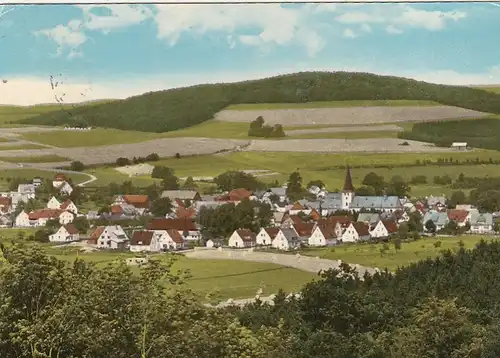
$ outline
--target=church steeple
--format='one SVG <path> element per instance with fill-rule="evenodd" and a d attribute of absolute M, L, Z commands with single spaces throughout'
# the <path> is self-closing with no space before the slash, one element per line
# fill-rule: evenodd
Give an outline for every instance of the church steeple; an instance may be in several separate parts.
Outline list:
<path fill-rule="evenodd" d="M 343 191 L 346 192 L 353 192 L 354 190 L 354 188 L 352 182 L 351 171 L 349 166 L 347 166 L 346 176 L 345 179 Z"/>

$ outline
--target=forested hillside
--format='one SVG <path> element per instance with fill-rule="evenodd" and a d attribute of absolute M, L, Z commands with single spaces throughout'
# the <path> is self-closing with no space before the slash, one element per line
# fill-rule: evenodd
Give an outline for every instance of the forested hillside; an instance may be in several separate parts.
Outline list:
<path fill-rule="evenodd" d="M 385 272 L 359 279 L 347 264 L 341 270 L 323 273 L 319 279 L 305 286 L 300 299 L 288 300 L 282 292 L 276 296 L 273 306 L 257 302 L 246 307 L 217 310 L 204 307 L 198 297 L 183 285 L 183 275 L 173 272 L 165 254 L 162 260 L 153 260 L 139 271 L 124 264 L 111 264 L 99 268 L 79 258 L 72 264 L 44 254 L 43 248 L 14 245 L 2 248 L 0 278 L 0 348 L 3 358 L 26 357 L 75 357 L 228 358 L 232 357 L 279 358 L 500 358 L 500 280 L 500 243 L 480 243 L 476 249 L 467 252 L 457 241 L 456 253 L 444 252 L 442 257 L 413 264 L 392 274 Z"/>
<path fill-rule="evenodd" d="M 154 132 L 165 132 L 192 126 L 211 119 L 219 111 L 229 105 L 245 103 L 298 103 L 314 101 L 369 100 L 430 100 L 446 105 L 456 106 L 484 112 L 500 113 L 500 95 L 475 88 L 438 85 L 402 78 L 364 73 L 336 72 L 304 72 L 258 80 L 226 84 L 218 84 L 202 85 L 148 93 L 123 100 L 86 107 L 80 107 L 67 111 L 59 111 L 21 120 L 21 124 L 54 125 L 70 125 L 84 122 L 92 126 Z"/>
<path fill-rule="evenodd" d="M 500 150 L 500 137 L 498 134 L 500 131 L 500 119 L 496 118 L 481 118 L 483 119 L 467 120 L 445 121 L 418 123 L 414 124 L 411 130 L 402 132 L 398 134 L 398 138 L 428 142 L 433 143 L 439 146 L 449 147 L 454 142 L 466 142 L 470 147 L 497 150 Z"/>

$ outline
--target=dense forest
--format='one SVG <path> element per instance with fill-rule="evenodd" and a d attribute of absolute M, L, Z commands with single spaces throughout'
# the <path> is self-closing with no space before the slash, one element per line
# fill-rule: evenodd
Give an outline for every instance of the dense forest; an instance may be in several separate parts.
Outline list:
<path fill-rule="evenodd" d="M 454 142 L 467 142 L 470 147 L 496 150 L 500 150 L 500 136 L 497 135 L 500 131 L 500 120 L 497 118 L 483 118 L 472 120 L 459 120 L 418 123 L 414 124 L 412 130 L 402 132 L 398 134 L 399 138 L 422 141 L 426 142 L 433 143 L 439 146 L 449 147 Z"/>
<path fill-rule="evenodd" d="M 431 84 L 414 80 L 389 76 L 382 76 L 366 73 L 336 72 L 303 72 L 251 81 L 223 84 L 208 84 L 148 93 L 122 100 L 48 113 L 21 120 L 21 124 L 82 126 L 84 124 L 91 126 L 151 132 L 167 132 L 199 124 L 213 118 L 216 113 L 229 105 L 245 103 L 301 103 L 314 101 L 371 100 L 431 100 L 442 104 L 456 106 L 486 112 L 500 114 L 500 95 L 474 88 Z"/>
<path fill-rule="evenodd" d="M 70 264 L 45 254 L 40 248 L 15 245 L 2 248 L 0 278 L 0 349 L 4 358 L 25 357 L 72 357 L 211 358 L 215 357 L 290 358 L 496 358 L 500 356 L 500 307 L 497 302 L 500 295 L 500 242 L 486 243 L 482 240 L 474 250 L 464 250 L 458 242 L 453 251 L 446 251 L 438 258 L 421 261 L 399 269 L 395 273 L 383 272 L 360 279 L 346 263 L 340 269 L 323 272 L 316 280 L 304 286 L 300 298 L 289 299 L 282 291 L 277 295 L 273 305 L 257 302 L 242 308 L 215 309 L 204 306 L 184 284 L 186 274 L 173 272 L 170 262 L 153 260 L 139 271 L 121 263 L 110 263 L 104 269 L 79 259 Z"/>

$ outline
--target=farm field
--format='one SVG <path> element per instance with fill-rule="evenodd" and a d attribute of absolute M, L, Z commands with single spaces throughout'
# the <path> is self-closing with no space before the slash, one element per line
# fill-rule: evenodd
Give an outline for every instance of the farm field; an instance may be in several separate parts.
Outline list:
<path fill-rule="evenodd" d="M 263 295 L 269 295 L 275 293 L 281 288 L 288 292 L 296 291 L 316 276 L 314 274 L 274 264 L 243 261 L 225 260 L 204 260 L 190 259 L 176 254 L 176 261 L 173 266 L 174 271 L 182 270 L 189 271 L 190 277 L 185 284 L 202 298 L 209 294 L 214 299 L 222 300 L 230 298 L 245 298 L 254 296 L 260 287 L 263 291 Z M 47 252 L 61 259 L 72 261 L 77 257 L 89 261 L 95 262 L 101 267 L 120 258 L 133 257 L 137 256 L 130 253 L 121 254 L 105 253 L 98 252 L 79 254 L 68 251 L 65 255 L 61 249 L 51 249 Z M 166 258 L 166 255 L 156 255 L 155 258 Z"/>
<path fill-rule="evenodd" d="M 374 130 L 350 131 L 342 131 L 338 132 L 330 131 L 319 131 L 319 129 L 316 133 L 312 133 L 293 135 L 293 134 L 286 137 L 286 139 L 326 139 L 324 138 L 333 139 L 359 139 L 382 138 L 397 138 L 398 132 L 400 131 L 390 131 L 384 130 L 378 131 L 373 127 L 364 127 Z"/>
<path fill-rule="evenodd" d="M 271 125 L 280 124 L 284 126 L 309 125 L 316 124 L 326 125 L 327 124 L 342 124 L 346 125 L 353 124 L 369 124 L 395 122 L 422 122 L 440 120 L 478 118 L 490 115 L 490 114 L 462 108 L 442 105 L 440 106 L 401 106 L 397 107 L 383 106 L 346 107 L 322 108 L 315 107 L 311 108 L 261 109 L 252 110 L 248 109 L 244 110 L 230 110 L 226 109 L 217 113 L 215 119 L 222 121 L 251 123 L 257 116 L 262 116 L 267 124 Z"/>
<path fill-rule="evenodd" d="M 100 167 L 86 170 L 85 172 L 96 176 L 97 180 L 91 183 L 90 186 L 105 186 L 112 182 L 117 183 L 121 183 L 125 181 L 131 181 L 134 186 L 145 187 L 161 181 L 147 176 L 129 176 L 124 174 L 113 168 L 109 167 Z"/>
<path fill-rule="evenodd" d="M 1 151 L 20 150 L 38 149 L 42 149 L 46 147 L 34 144 L 21 144 L 15 145 L 17 144 L 14 144 L 10 145 L 0 145 L 0 153 Z"/>
<path fill-rule="evenodd" d="M 282 109 L 300 109 L 323 108 L 333 108 L 356 107 L 367 107 L 365 106 L 374 107 L 379 106 L 396 107 L 419 106 L 439 106 L 440 104 L 436 102 L 423 100 L 347 100 L 345 101 L 317 101 L 298 103 L 266 103 L 244 104 L 237 104 L 226 107 L 225 110 L 233 110 L 244 111 Z"/>
<path fill-rule="evenodd" d="M 41 156 L 29 156 L 25 157 L 19 156 L 20 157 L 15 156 L 5 157 L 0 156 L 0 161 L 8 162 L 13 163 L 43 163 L 62 162 L 71 161 L 71 159 L 69 158 L 56 155 L 43 155 Z"/>
<path fill-rule="evenodd" d="M 382 255 L 380 251 L 384 244 L 363 244 L 341 245 L 331 248 L 321 248 L 304 250 L 302 254 L 310 256 L 318 256 L 322 258 L 334 260 L 342 260 L 349 263 L 372 267 L 376 267 L 382 270 L 386 268 L 393 270 L 417 261 L 424 260 L 429 257 L 433 258 L 439 256 L 442 250 L 455 250 L 459 249 L 458 241 L 462 240 L 464 244 L 464 248 L 471 249 L 483 238 L 487 241 L 494 239 L 488 236 L 470 235 L 463 235 L 459 237 L 447 237 L 425 238 L 416 241 L 408 242 L 402 242 L 400 250 L 396 251 L 393 244 L 388 244 L 390 249 Z M 440 247 L 435 247 L 434 242 L 441 241 Z"/>

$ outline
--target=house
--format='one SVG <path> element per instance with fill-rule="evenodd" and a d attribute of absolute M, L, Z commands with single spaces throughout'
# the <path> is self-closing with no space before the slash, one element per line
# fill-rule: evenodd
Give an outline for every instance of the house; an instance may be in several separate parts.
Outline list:
<path fill-rule="evenodd" d="M 154 239 L 154 231 L 148 231 L 143 230 L 139 231 L 134 231 L 130 240 L 130 244 L 129 248 L 131 252 L 153 251 L 157 251 L 158 246 Z"/>
<path fill-rule="evenodd" d="M 133 209 L 138 215 L 142 215 L 148 211 L 150 207 L 150 203 L 148 195 L 121 195 L 116 197 L 112 205 Z"/>
<path fill-rule="evenodd" d="M 67 224 L 61 226 L 55 234 L 49 235 L 49 241 L 52 242 L 70 242 L 79 240 L 80 236 L 78 231 L 73 224 Z"/>
<path fill-rule="evenodd" d="M 186 243 L 184 238 L 178 230 L 174 229 L 168 229 L 167 232 L 167 238 L 166 242 L 168 249 L 177 250 L 179 250 L 185 248 L 185 243 Z"/>
<path fill-rule="evenodd" d="M 269 228 L 262 228 L 257 235 L 256 240 L 256 245 L 265 246 L 269 246 L 273 243 L 272 242 L 278 233 L 280 229 L 276 227 L 273 227 Z"/>
<path fill-rule="evenodd" d="M 34 199 L 36 196 L 36 189 L 34 185 L 32 184 L 19 184 L 18 187 L 17 192 L 23 196 L 28 199 Z"/>
<path fill-rule="evenodd" d="M 47 221 L 52 220 L 58 220 L 61 225 L 65 225 L 73 222 L 75 216 L 70 212 L 58 209 L 41 209 L 28 213 L 28 214 L 24 211 L 20 212 L 17 216 L 15 220 L 15 226 L 20 227 L 38 227 L 46 225 Z"/>
<path fill-rule="evenodd" d="M 235 230 L 228 240 L 228 246 L 235 248 L 247 248 L 256 246 L 256 234 L 251 231 L 247 229 L 238 229 L 240 230 Z"/>
<path fill-rule="evenodd" d="M 53 180 L 52 184 L 54 188 L 56 188 L 60 187 L 63 183 L 68 181 L 68 179 L 65 175 L 61 173 L 57 173 L 54 179 Z"/>
<path fill-rule="evenodd" d="M 341 235 L 337 235 L 338 231 L 340 228 L 340 224 L 338 223 L 319 226 L 316 226 L 308 240 L 309 246 L 331 246 L 337 244 L 337 238 Z"/>
<path fill-rule="evenodd" d="M 451 148 L 452 148 L 459 151 L 466 151 L 467 149 L 467 142 L 453 142 L 451 146 Z"/>
<path fill-rule="evenodd" d="M 47 203 L 46 207 L 49 209 L 60 209 L 61 205 L 61 204 L 53 195 L 50 200 Z"/>
<path fill-rule="evenodd" d="M 448 216 L 449 220 L 454 222 L 456 223 L 458 227 L 462 227 L 466 226 L 466 224 L 470 222 L 471 216 L 470 212 L 465 210 L 458 210 L 454 209 L 456 210 L 449 210 L 448 212 Z"/>
<path fill-rule="evenodd" d="M 354 196 L 349 206 L 349 210 L 358 212 L 362 210 L 362 209 L 371 210 L 392 212 L 403 209 L 403 206 L 398 196 Z"/>
<path fill-rule="evenodd" d="M 12 227 L 12 220 L 10 216 L 11 215 L 3 215 L 1 216 L 0 217 L 0 226 L 1 228 L 5 228 Z"/>
<path fill-rule="evenodd" d="M 57 190 L 58 188 L 59 193 L 60 193 L 67 196 L 71 195 L 72 191 L 73 193 L 73 189 L 71 186 L 68 182 L 63 182 L 61 185 L 56 187 Z"/>
<path fill-rule="evenodd" d="M 315 223 L 298 223 L 294 225 L 293 224 L 293 228 L 297 233 L 300 239 L 303 243 L 307 243 L 316 225 Z"/>
<path fill-rule="evenodd" d="M 123 249 L 127 248 L 129 239 L 124 231 L 120 225 L 114 225 L 110 226 L 103 226 L 97 227 L 91 235 L 88 243 L 96 246 L 101 249 Z"/>
<path fill-rule="evenodd" d="M 222 247 L 223 245 L 223 240 L 219 239 L 209 239 L 208 241 L 207 239 L 205 246 L 208 248 L 215 248 Z"/>
<path fill-rule="evenodd" d="M 175 218 L 183 219 L 184 218 L 194 219 L 197 213 L 196 209 L 193 207 L 186 208 L 184 207 L 178 207 L 175 211 L 174 216 L 175 214 Z"/>
<path fill-rule="evenodd" d="M 360 222 L 352 222 L 347 229 L 343 232 L 342 237 L 342 242 L 353 242 L 366 241 L 370 239 L 369 227 L 368 224 Z"/>
<path fill-rule="evenodd" d="M 32 179 L 32 183 L 35 187 L 36 188 L 42 185 L 43 183 L 42 179 L 38 177 L 35 177 Z"/>
<path fill-rule="evenodd" d="M 8 197 L 0 196 L 0 212 L 5 213 L 9 213 L 11 212 L 13 208 L 12 203 L 12 198 Z"/>
<path fill-rule="evenodd" d="M 445 209 L 447 201 L 445 196 L 432 196 L 432 195 L 426 198 L 427 202 L 427 208 L 440 211 Z"/>
<path fill-rule="evenodd" d="M 398 232 L 398 228 L 395 222 L 391 220 L 379 220 L 376 224 L 372 224 L 370 227 L 370 236 L 373 238 L 386 238 L 393 234 L 397 233 Z"/>
<path fill-rule="evenodd" d="M 284 214 L 281 224 L 281 228 L 289 228 L 295 225 L 304 223 L 301 216 L 297 215 Z"/>
<path fill-rule="evenodd" d="M 490 213 L 475 213 L 471 216 L 470 223 L 470 233 L 479 234 L 493 233 L 494 231 L 493 215 Z"/>
<path fill-rule="evenodd" d="M 68 211 L 74 214 L 78 214 L 78 209 L 77 207 L 72 200 L 68 199 L 60 205 L 60 209 L 63 210 Z"/>
<path fill-rule="evenodd" d="M 153 230 L 162 237 L 160 241 L 168 240 L 166 235 L 168 235 L 167 230 L 174 229 L 178 231 L 182 235 L 185 240 L 190 241 L 195 241 L 201 239 L 200 232 L 192 219 L 186 218 L 179 219 L 155 218 L 149 222 L 146 226 L 146 230 Z"/>
<path fill-rule="evenodd" d="M 239 189 L 234 189 L 229 192 L 226 194 L 219 197 L 218 200 L 220 201 L 239 202 L 248 199 L 252 196 L 252 192 L 251 192 L 244 188 L 237 188 Z"/>
<path fill-rule="evenodd" d="M 301 244 L 301 241 L 299 236 L 295 229 L 291 228 L 281 228 L 275 238 L 272 242 L 272 247 L 281 250 L 287 250 L 299 248 Z"/>
<path fill-rule="evenodd" d="M 433 210 L 434 211 L 427 211 L 423 217 L 422 222 L 424 227 L 424 231 L 429 231 L 427 227 L 427 222 L 431 220 L 434 224 L 437 231 L 441 230 L 448 224 L 449 220 L 448 213 L 444 212 L 441 212 Z"/>
<path fill-rule="evenodd" d="M 272 187 L 274 188 L 269 188 L 262 196 L 263 201 L 269 201 L 270 203 L 270 198 L 273 196 L 277 198 L 279 202 L 285 202 L 287 201 L 286 188 L 280 187 Z"/>
<path fill-rule="evenodd" d="M 184 201 L 188 200 L 192 202 L 194 201 L 198 201 L 202 200 L 200 195 L 197 191 L 189 190 L 167 190 L 162 192 L 161 197 L 162 198 L 169 198 L 172 202 L 176 199 L 179 199 Z"/>

